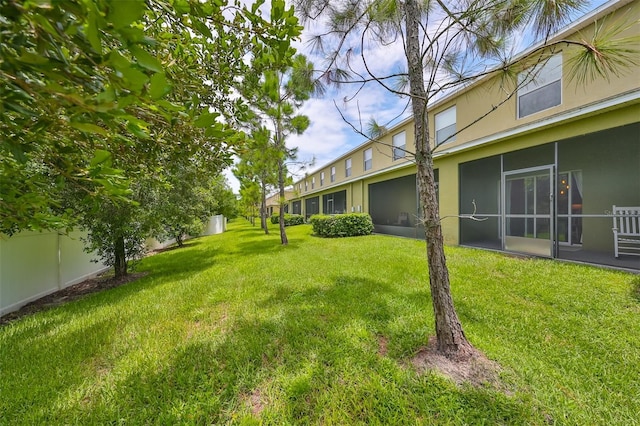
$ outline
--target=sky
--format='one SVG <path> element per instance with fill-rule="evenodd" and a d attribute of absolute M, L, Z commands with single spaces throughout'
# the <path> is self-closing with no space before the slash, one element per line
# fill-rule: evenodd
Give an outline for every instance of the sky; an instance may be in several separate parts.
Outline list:
<path fill-rule="evenodd" d="M 313 98 L 305 102 L 299 112 L 310 117 L 310 127 L 301 135 L 291 135 L 287 141 L 287 147 L 298 149 L 298 161 L 309 165 L 302 169 L 298 166 L 290 166 L 294 181 L 303 178 L 305 173 L 313 173 L 338 157 L 365 142 L 365 138 L 357 133 L 342 117 L 340 112 L 354 127 L 365 130 L 368 121 L 373 118 L 379 123 L 389 127 L 408 117 L 410 110 L 406 108 L 407 99 L 397 97 L 376 83 L 371 83 L 362 88 L 355 85 L 345 85 L 338 89 L 329 89 L 322 98 Z M 380 76 L 404 69 L 405 60 L 402 41 L 398 39 L 396 43 L 383 47 L 376 45 L 366 46 L 364 52 L 368 64 Z M 306 26 L 299 41 L 294 44 L 299 53 L 305 54 L 314 64 L 316 69 L 322 69 L 324 58 L 312 52 L 308 42 L 312 35 L 322 31 L 322 24 L 312 23 Z M 239 193 L 239 183 L 229 168 L 225 174 L 230 185 L 235 193 Z M 516 49 L 525 49 L 532 40 L 524 36 L 512 42 Z M 585 10 L 585 14 L 606 2 L 605 0 L 591 0 Z M 363 70 L 363 64 L 357 64 L 355 68 Z M 268 1 L 261 9 L 268 11 Z"/>

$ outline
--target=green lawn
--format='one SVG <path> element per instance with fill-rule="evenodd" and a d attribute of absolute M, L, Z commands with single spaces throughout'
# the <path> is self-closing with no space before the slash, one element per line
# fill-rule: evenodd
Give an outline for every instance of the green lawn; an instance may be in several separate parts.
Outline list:
<path fill-rule="evenodd" d="M 150 274 L 141 280 L 0 326 L 0 424 L 8 424 L 472 424 L 519 424 L 640 425 L 640 276 L 620 272 L 543 260 L 526 260 L 464 248 L 447 248 L 454 300 L 470 341 L 503 367 L 504 390 L 459 386 L 435 373 L 417 374 L 408 363 L 434 330 L 423 242 L 384 236 L 374 236 L 328 240 L 312 237 L 308 225 L 289 228 L 290 246 L 280 247 L 276 228 L 269 237 L 239 220 L 225 234 L 192 240 L 187 247 L 146 258 L 139 267 Z M 387 341 L 387 353 L 380 353 L 380 341 Z"/>

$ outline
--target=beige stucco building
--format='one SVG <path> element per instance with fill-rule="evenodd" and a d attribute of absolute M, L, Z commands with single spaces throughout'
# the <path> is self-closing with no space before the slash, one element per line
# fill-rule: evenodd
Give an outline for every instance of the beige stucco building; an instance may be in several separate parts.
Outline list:
<path fill-rule="evenodd" d="M 640 206 L 640 70 L 632 69 L 620 76 L 601 77 L 582 83 L 571 77 L 571 57 L 574 51 L 569 45 L 561 44 L 554 49 L 545 51 L 543 61 L 536 67 L 523 68 L 520 82 L 533 70 L 538 75 L 534 81 L 520 86 L 513 97 L 504 99 L 514 83 L 496 77 L 484 78 L 430 106 L 429 125 L 439 197 L 440 212 L 446 243 L 457 244 L 640 269 L 640 257 L 627 256 L 613 257 L 612 206 Z M 295 183 L 287 205 L 288 211 L 308 216 L 318 213 L 368 212 L 372 217 L 376 232 L 422 238 L 415 177 L 415 166 L 411 161 L 413 146 L 413 119 L 408 119 L 392 128 L 378 140 L 366 142 Z M 610 1 L 556 35 L 556 39 L 587 38 L 594 32 L 594 20 L 635 23 L 626 30 L 627 35 L 640 35 L 640 8 L 639 1 Z M 484 113 L 489 115 L 475 123 Z"/>

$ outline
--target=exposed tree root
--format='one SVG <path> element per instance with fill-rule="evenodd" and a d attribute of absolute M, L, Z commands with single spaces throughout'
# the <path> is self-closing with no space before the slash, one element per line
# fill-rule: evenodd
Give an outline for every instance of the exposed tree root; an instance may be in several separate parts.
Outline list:
<path fill-rule="evenodd" d="M 488 386 L 502 389 L 499 374 L 501 369 L 498 363 L 489 359 L 481 352 L 473 347 L 462 356 L 454 359 L 449 358 L 445 356 L 437 350 L 437 342 L 435 337 L 431 337 L 427 346 L 420 349 L 411 362 L 418 372 L 435 371 L 449 378 L 459 385 L 465 384 L 469 384 L 475 387 L 484 387 Z"/>

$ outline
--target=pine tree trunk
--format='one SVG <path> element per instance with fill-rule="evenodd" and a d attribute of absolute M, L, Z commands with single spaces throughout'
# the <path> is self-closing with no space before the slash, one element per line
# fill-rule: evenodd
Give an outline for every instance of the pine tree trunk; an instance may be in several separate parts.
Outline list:
<path fill-rule="evenodd" d="M 260 213 L 261 219 L 261 226 L 267 236 L 269 234 L 267 220 L 266 194 L 266 185 L 262 182 L 261 189 L 262 198 L 261 203 L 261 209 Z"/>
<path fill-rule="evenodd" d="M 114 244 L 114 264 L 115 278 L 119 278 L 123 277 L 127 275 L 127 264 L 125 246 L 124 236 L 120 235 L 115 238 Z"/>
<path fill-rule="evenodd" d="M 285 229 L 284 207 L 285 199 L 285 187 L 284 164 L 284 160 L 280 159 L 278 161 L 278 176 L 279 196 L 280 200 L 279 203 L 280 207 L 279 216 L 279 224 L 281 240 L 282 245 L 288 245 L 288 240 Z"/>
<path fill-rule="evenodd" d="M 419 28 L 420 10 L 416 0 L 405 0 L 404 5 L 407 37 L 405 43 L 414 122 L 418 189 L 420 206 L 422 210 L 426 241 L 431 293 L 436 325 L 437 348 L 440 353 L 451 359 L 463 359 L 472 355 L 473 347 L 467 340 L 455 310 L 451 294 L 449 276 L 444 253 L 444 247 L 433 169 L 433 161 L 429 144 L 429 133 L 427 115 L 427 95 L 424 84 L 423 65 L 420 52 Z"/>

